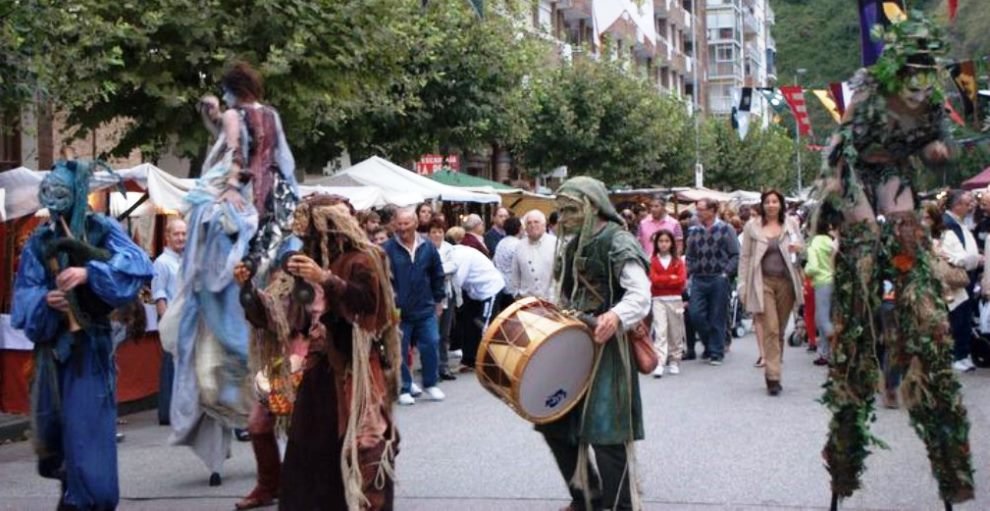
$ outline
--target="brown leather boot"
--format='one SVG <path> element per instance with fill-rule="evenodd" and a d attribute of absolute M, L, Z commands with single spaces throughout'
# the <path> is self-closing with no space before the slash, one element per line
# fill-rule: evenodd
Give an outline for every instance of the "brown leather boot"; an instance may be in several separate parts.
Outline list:
<path fill-rule="evenodd" d="M 278 495 L 280 473 L 281 469 L 279 451 L 274 432 L 265 433 L 251 433 L 251 442 L 256 457 L 257 471 L 257 483 L 254 489 L 243 499 L 235 504 L 236 509 L 241 510 L 256 508 L 272 504 Z"/>

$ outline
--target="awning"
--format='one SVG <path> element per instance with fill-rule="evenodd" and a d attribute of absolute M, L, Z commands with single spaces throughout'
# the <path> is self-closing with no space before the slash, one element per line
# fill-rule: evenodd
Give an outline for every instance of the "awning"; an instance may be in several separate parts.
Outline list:
<path fill-rule="evenodd" d="M 500 198 L 497 194 L 477 192 L 440 183 L 417 174 L 377 156 L 374 156 L 339 172 L 334 176 L 346 176 L 366 186 L 372 186 L 380 188 L 386 191 L 398 191 L 415 193 L 421 195 L 426 199 L 437 199 L 442 201 L 488 203 L 500 203 Z"/>

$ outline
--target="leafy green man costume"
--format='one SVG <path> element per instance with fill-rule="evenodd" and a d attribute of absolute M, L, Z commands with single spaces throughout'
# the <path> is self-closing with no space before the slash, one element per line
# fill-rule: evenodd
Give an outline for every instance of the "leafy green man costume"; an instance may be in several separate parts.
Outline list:
<path fill-rule="evenodd" d="M 879 63 L 856 74 L 853 83 L 856 94 L 828 153 L 828 169 L 824 175 L 823 214 L 836 213 L 844 216 L 836 265 L 833 312 L 837 328 L 823 402 L 833 414 L 823 455 L 832 478 L 833 508 L 860 487 L 860 477 L 871 445 L 886 447 L 868 429 L 875 417 L 874 398 L 879 379 L 876 343 L 880 333 L 875 321 L 882 295 L 882 281 L 894 283 L 896 307 L 891 363 L 905 375 L 900 390 L 914 429 L 925 443 L 940 495 L 947 504 L 973 499 L 973 482 L 968 435 L 969 425 L 959 392 L 960 385 L 951 369 L 952 349 L 940 281 L 933 276 L 930 238 L 921 225 L 910 183 L 913 172 L 923 169 L 931 154 L 944 150 L 942 97 L 934 85 L 936 75 L 935 55 L 945 50 L 936 26 L 914 11 L 909 18 L 877 33 L 887 44 Z M 885 218 L 878 223 L 876 214 Z"/>
<path fill-rule="evenodd" d="M 583 400 L 559 420 L 536 428 L 543 433 L 565 479 L 571 483 L 572 509 L 639 509 L 633 442 L 644 437 L 641 404 L 635 360 L 621 325 L 615 336 L 600 346 L 591 385 Z M 557 191 L 562 213 L 561 224 L 566 234 L 574 235 L 562 244 L 554 274 L 561 291 L 562 307 L 598 316 L 609 311 L 622 300 L 625 291 L 620 284 L 620 278 L 629 263 L 641 266 L 645 274 L 648 262 L 635 238 L 625 228 L 622 220 L 609 201 L 605 187 L 601 182 L 587 177 L 576 177 L 565 182 Z M 597 474 L 589 464 L 588 448 L 594 449 L 597 462 Z"/>

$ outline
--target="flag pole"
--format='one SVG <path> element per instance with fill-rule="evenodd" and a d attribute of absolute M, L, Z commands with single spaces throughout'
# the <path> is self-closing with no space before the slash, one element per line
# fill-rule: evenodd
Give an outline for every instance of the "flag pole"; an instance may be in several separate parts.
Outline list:
<path fill-rule="evenodd" d="M 803 188 L 802 177 L 801 153 L 800 148 L 801 144 L 800 137 L 800 124 L 797 115 L 794 115 L 795 125 L 795 145 L 797 173 L 797 186 L 796 195 L 799 197 Z M 808 71 L 804 68 L 799 68 L 795 70 L 794 81 L 794 86 L 799 86 L 799 76 L 804 74 Z"/>

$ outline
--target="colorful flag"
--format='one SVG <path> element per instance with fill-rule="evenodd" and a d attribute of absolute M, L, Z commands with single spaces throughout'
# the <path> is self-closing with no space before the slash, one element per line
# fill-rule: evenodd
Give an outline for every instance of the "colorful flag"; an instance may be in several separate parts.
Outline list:
<path fill-rule="evenodd" d="M 751 112 L 752 96 L 753 89 L 750 87 L 743 87 L 741 91 L 741 95 L 738 110 L 745 112 Z"/>
<path fill-rule="evenodd" d="M 948 65 L 948 68 L 962 99 L 964 113 L 967 118 L 976 116 L 977 94 L 977 86 L 975 78 L 976 73 L 974 61 L 970 60 Z"/>
<path fill-rule="evenodd" d="M 832 116 L 836 123 L 840 123 L 842 115 L 837 106 L 836 101 L 833 100 L 829 91 L 824 89 L 810 91 L 819 99 L 819 100 L 826 109 Z"/>
<path fill-rule="evenodd" d="M 956 15 L 958 7 L 958 0 L 948 0 L 947 4 L 948 4 L 949 17 L 950 21 L 953 21 Z"/>
<path fill-rule="evenodd" d="M 852 90 L 848 81 L 842 82 L 833 82 L 829 84 L 829 91 L 832 98 L 835 102 L 840 115 L 844 115 L 848 104 L 851 102 L 852 96 Z"/>
<path fill-rule="evenodd" d="M 778 113 L 782 113 L 786 111 L 787 107 L 785 98 L 778 89 L 770 88 L 758 88 L 757 90 L 762 94 L 763 94 L 770 106 Z"/>
<path fill-rule="evenodd" d="M 798 127 L 798 132 L 800 136 L 806 136 L 811 134 L 811 126 L 803 91 L 800 86 L 783 86 L 779 88 L 790 108 Z"/>
<path fill-rule="evenodd" d="M 874 27 L 880 25 L 885 27 L 890 25 L 893 21 L 904 18 L 903 2 L 897 0 L 858 0 L 862 53 L 862 63 L 864 67 L 874 64 L 883 51 L 883 41 L 874 39 L 871 34 Z"/>

